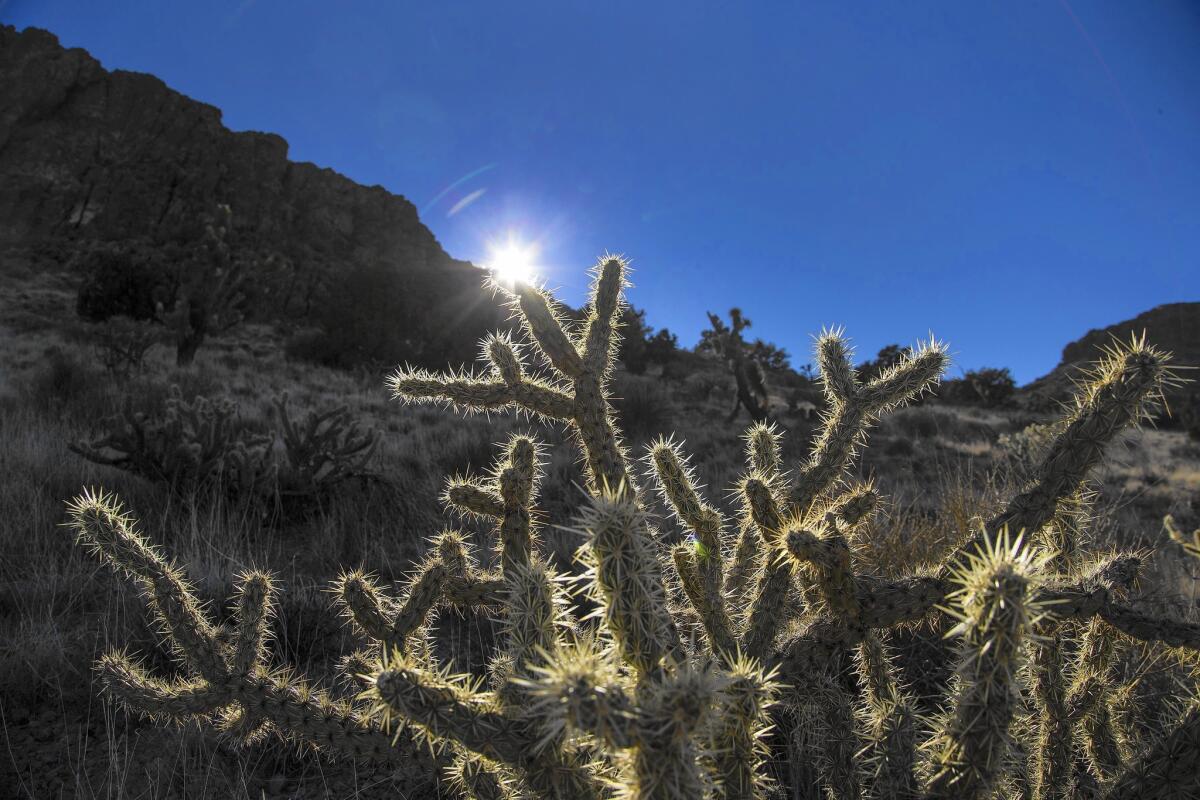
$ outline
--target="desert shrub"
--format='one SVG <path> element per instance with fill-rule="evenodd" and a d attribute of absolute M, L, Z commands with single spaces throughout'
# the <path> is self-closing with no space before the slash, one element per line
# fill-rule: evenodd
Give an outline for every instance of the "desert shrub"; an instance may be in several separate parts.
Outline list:
<path fill-rule="evenodd" d="M 93 322 L 101 322 L 117 316 L 146 321 L 156 319 L 158 305 L 171 293 L 170 279 L 163 255 L 148 247 L 108 245 L 100 248 L 83 257 L 78 267 L 82 275 L 76 298 L 76 312 L 82 319 Z"/>
<path fill-rule="evenodd" d="M 715 391 L 723 391 L 726 387 L 726 381 L 723 376 L 706 371 L 701 372 L 694 372 L 686 376 L 683 381 L 681 391 L 683 397 L 694 402 L 706 402 Z"/>
<path fill-rule="evenodd" d="M 896 344 L 889 344 L 879 350 L 875 358 L 861 363 L 856 367 L 856 373 L 860 381 L 871 381 L 886 371 L 901 363 L 907 354 L 911 353 L 911 348 L 906 348 Z"/>
<path fill-rule="evenodd" d="M 703 373 L 712 373 L 714 367 L 712 358 L 686 349 L 680 349 L 675 351 L 671 358 L 663 363 L 660 376 L 664 382 L 679 383 L 686 381 L 693 375 Z"/>
<path fill-rule="evenodd" d="M 648 366 L 652 364 L 667 365 L 674 357 L 678 350 L 678 338 L 667 329 L 655 330 L 645 322 L 645 311 L 628 306 L 622 311 L 621 322 L 621 331 L 622 337 L 618 350 L 618 358 L 629 372 L 636 375 L 644 374 Z"/>
<path fill-rule="evenodd" d="M 142 369 L 148 352 L 161 341 L 161 332 L 149 320 L 137 320 L 126 317 L 115 317 L 91 326 L 90 337 L 99 361 L 109 373 L 125 375 Z"/>
<path fill-rule="evenodd" d="M 1015 394 L 1016 384 L 1008 368 L 983 368 L 966 372 L 961 379 L 945 381 L 938 392 L 938 397 L 948 403 L 963 405 L 976 405 L 986 408 L 997 408 L 1009 404 Z"/>
<path fill-rule="evenodd" d="M 959 442 L 982 441 L 992 442 L 996 440 L 998 434 L 988 425 L 974 420 L 950 408 L 923 405 L 919 407 L 900 409 L 891 415 L 883 425 L 885 431 L 893 435 L 914 440 L 925 440 L 940 437 L 947 441 Z"/>
<path fill-rule="evenodd" d="M 437 778 L 468 798 L 764 799 L 772 763 L 785 795 L 986 800 L 998 796 L 1067 797 L 1080 779 L 1112 799 L 1189 797 L 1200 791 L 1200 773 L 1190 768 L 1200 741 L 1200 708 L 1154 722 L 1154 741 L 1140 740 L 1147 719 L 1129 712 L 1121 694 L 1140 676 L 1117 671 L 1112 650 L 1131 639 L 1192 663 L 1200 646 L 1200 624 L 1146 612 L 1129 599 L 1145 555 L 1079 552 L 1087 516 L 1059 512 L 1083 491 L 1110 438 L 1146 417 L 1168 376 L 1163 355 L 1136 340 L 1105 358 L 1031 478 L 987 508 L 967 503 L 934 526 L 954 539 L 909 555 L 936 562 L 887 576 L 859 540 L 871 532 L 880 499 L 876 487 L 853 480 L 850 469 L 875 420 L 934 387 L 946 365 L 945 347 L 931 341 L 867 383 L 858 379 L 841 335 L 823 334 L 816 347 L 829 414 L 806 459 L 785 465 L 779 429 L 758 423 L 746 433 L 736 512 L 724 512 L 702 494 L 682 444 L 659 439 L 638 463 L 624 448 L 605 389 L 614 363 L 614 333 L 626 266 L 607 257 L 598 269 L 583 327 L 567 328 L 544 291 L 518 282 L 507 293 L 553 377 L 541 377 L 504 334 L 484 341 L 487 370 L 469 375 L 401 368 L 389 382 L 398 398 L 475 410 L 519 409 L 567 427 L 582 457 L 585 500 L 575 519 L 582 597 L 572 601 L 543 551 L 538 497 L 545 450 L 531 435 L 512 435 L 486 472 L 449 478 L 442 500 L 489 534 L 493 552 L 476 554 L 459 529 L 440 532 L 399 595 L 360 569 L 344 572 L 332 589 L 361 646 L 342 662 L 349 689 L 322 691 L 267 650 L 278 589 L 270 575 L 253 569 L 238 576 L 228 619 L 220 622 L 200 602 L 180 570 L 150 546 L 114 497 L 89 491 L 70 504 L 70 523 L 81 541 L 140 586 L 187 674 L 169 682 L 155 678 L 123 649 L 106 654 L 97 666 L 105 691 L 139 713 L 212 725 L 242 742 L 275 735 L 383 766 L 408 785 Z M 455 650 L 436 642 L 437 622 L 454 611 L 493 615 L 498 622 L 486 660 L 468 651 L 469 675 L 445 662 Z M 889 640 L 932 628 L 921 646 L 893 652 Z M 651 484 L 672 516 L 652 519 Z"/>

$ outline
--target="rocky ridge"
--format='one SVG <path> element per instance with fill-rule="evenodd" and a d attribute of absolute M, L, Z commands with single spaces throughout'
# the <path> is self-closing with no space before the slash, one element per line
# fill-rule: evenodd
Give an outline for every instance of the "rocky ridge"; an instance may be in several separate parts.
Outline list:
<path fill-rule="evenodd" d="M 461 321 L 464 308 L 486 307 L 478 268 L 449 256 L 422 222 L 412 202 L 379 186 L 364 187 L 329 169 L 288 159 L 288 143 L 275 133 L 233 132 L 223 125 L 221 110 L 174 91 L 155 76 L 119 70 L 109 71 L 83 49 L 63 47 L 51 32 L 0 25 L 0 178 L 0 247 L 10 252 L 35 246 L 66 264 L 72 256 L 106 242 L 152 246 L 195 226 L 221 202 L 233 207 L 236 245 L 283 255 L 292 266 L 284 302 L 290 314 L 305 317 L 334 278 L 359 266 L 403 272 L 405 289 L 427 297 L 431 313 L 442 311 Z M 479 320 L 480 329 L 494 320 Z"/>

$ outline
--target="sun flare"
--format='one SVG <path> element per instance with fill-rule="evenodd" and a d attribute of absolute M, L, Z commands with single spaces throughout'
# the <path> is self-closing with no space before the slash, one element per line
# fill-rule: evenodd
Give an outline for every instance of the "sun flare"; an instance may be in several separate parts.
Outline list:
<path fill-rule="evenodd" d="M 511 286 L 516 283 L 532 283 L 537 275 L 535 264 L 537 253 L 536 247 L 510 238 L 506 243 L 492 247 L 486 267 L 492 274 L 495 281 L 506 286 Z"/>

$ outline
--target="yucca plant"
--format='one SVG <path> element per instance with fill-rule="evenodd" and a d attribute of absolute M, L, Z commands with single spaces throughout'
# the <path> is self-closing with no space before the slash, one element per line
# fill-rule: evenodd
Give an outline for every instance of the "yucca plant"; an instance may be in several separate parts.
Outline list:
<path fill-rule="evenodd" d="M 848 798 L 1067 796 L 1082 785 L 1113 798 L 1195 797 L 1200 785 L 1195 767 L 1200 712 L 1193 712 L 1157 743 L 1136 749 L 1105 739 L 1104 720 L 1126 718 L 1099 655 L 1116 636 L 1191 650 L 1200 647 L 1200 626 L 1150 617 L 1121 599 L 1142 565 L 1139 554 L 1078 554 L 1081 493 L 1108 440 L 1146 415 L 1170 377 L 1165 356 L 1138 339 L 1113 348 L 1081 390 L 1060 432 L 1019 492 L 936 568 L 899 579 L 883 579 L 864 570 L 854 552 L 879 504 L 876 488 L 849 480 L 848 470 L 876 419 L 933 387 L 947 366 L 945 346 L 927 341 L 870 381 L 859 381 L 843 334 L 825 331 L 815 344 L 828 411 L 806 462 L 784 465 L 778 430 L 758 423 L 746 435 L 746 473 L 736 488 L 742 512 L 732 520 L 701 495 L 681 442 L 657 440 L 639 462 L 622 445 L 608 397 L 628 267 L 622 259 L 605 256 L 596 268 L 583 326 L 567 326 L 547 291 L 524 283 L 495 287 L 509 299 L 527 341 L 496 334 L 483 343 L 485 371 L 438 374 L 402 368 L 389 381 L 398 400 L 443 403 L 466 412 L 512 409 L 567 426 L 582 454 L 588 496 L 574 523 L 583 540 L 578 573 L 565 583 L 541 552 L 536 507 L 542 446 L 529 435 L 513 436 L 487 475 L 448 480 L 444 496 L 448 508 L 492 524 L 495 556 L 479 557 L 453 528 L 439 533 L 402 593 L 392 597 L 361 570 L 344 574 L 334 587 L 340 606 L 365 644 L 344 663 L 357 691 L 335 698 L 268 659 L 264 638 L 275 590 L 269 575 L 249 571 L 238 585 L 232 622 L 218 625 L 206 614 L 180 571 L 146 542 L 112 496 L 84 493 L 71 505 L 71 524 L 82 540 L 141 585 L 182 665 L 180 677 L 153 679 L 122 651 L 106 655 L 98 665 L 106 689 L 135 711 L 161 718 L 201 720 L 244 742 L 271 734 L 437 778 L 464 796 L 479 798 L 764 798 L 775 792 Z M 919 709 L 899 678 L 887 631 L 941 615 L 953 616 L 958 665 L 949 694 L 937 714 Z M 438 662 L 430 638 L 429 616 L 438 608 L 487 609 L 504 628 L 485 679 Z M 648 475 L 687 537 L 667 548 L 643 481 Z M 795 786 L 773 788 L 766 765 L 772 745 L 786 744 Z M 1056 630 L 1073 637 L 1062 653 L 1048 646 Z"/>

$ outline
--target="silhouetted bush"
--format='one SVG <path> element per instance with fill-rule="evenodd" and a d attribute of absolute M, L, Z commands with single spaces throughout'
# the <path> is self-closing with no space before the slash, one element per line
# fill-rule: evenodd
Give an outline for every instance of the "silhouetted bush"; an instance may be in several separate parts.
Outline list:
<path fill-rule="evenodd" d="M 618 352 L 618 356 L 628 372 L 639 375 L 644 373 L 650 364 L 666 365 L 674 358 L 678 350 L 677 337 L 666 328 L 656 331 L 645 322 L 645 311 L 630 307 L 625 308 L 622 315 L 621 341 Z"/>
<path fill-rule="evenodd" d="M 1008 368 L 983 368 L 966 372 L 963 378 L 944 381 L 937 391 L 937 396 L 946 402 L 961 405 L 975 405 L 987 408 L 1001 407 L 1009 403 L 1015 394 L 1016 384 Z"/>
<path fill-rule="evenodd" d="M 159 253 L 146 248 L 118 246 L 113 245 L 97 250 L 82 259 L 79 268 L 83 276 L 76 296 L 76 313 L 85 320 L 98 323 L 120 315 L 136 320 L 153 320 L 156 315 L 156 306 L 170 291 L 170 281 Z"/>
<path fill-rule="evenodd" d="M 143 369 L 146 353 L 162 340 L 162 330 L 149 320 L 137 320 L 126 317 L 115 317 L 91 326 L 89 333 L 98 359 L 108 372 L 120 375 Z"/>
<path fill-rule="evenodd" d="M 875 359 L 862 362 L 856 366 L 856 372 L 860 382 L 868 382 L 879 376 L 886 370 L 900 363 L 911 350 L 898 344 L 889 344 L 878 351 Z"/>

